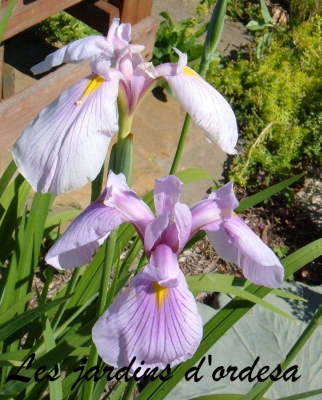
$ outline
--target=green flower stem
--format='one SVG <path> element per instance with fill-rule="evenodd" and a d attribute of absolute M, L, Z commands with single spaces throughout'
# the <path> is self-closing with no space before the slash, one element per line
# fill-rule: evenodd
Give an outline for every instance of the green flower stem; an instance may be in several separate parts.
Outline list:
<path fill-rule="evenodd" d="M 178 144 L 173 162 L 170 170 L 170 174 L 174 175 L 177 171 L 180 161 L 184 147 L 188 133 L 191 122 L 191 118 L 189 114 L 186 114 L 186 115 L 183 126 Z"/>
<path fill-rule="evenodd" d="M 305 345 L 314 332 L 322 322 L 322 306 L 321 304 L 316 313 L 308 325 L 292 348 L 289 352 L 286 357 L 281 363 L 282 372 L 283 370 L 284 372 L 287 368 L 293 361 L 297 355 Z M 251 391 L 241 398 L 241 400 L 260 400 L 263 396 L 274 383 L 272 380 L 267 380 L 255 386 Z"/>
<path fill-rule="evenodd" d="M 131 128 L 134 114 L 133 113 L 129 114 L 129 109 L 128 102 L 126 96 L 126 95 L 122 89 L 123 88 L 120 88 L 117 100 L 119 115 L 119 122 L 118 141 L 126 138 L 129 133 L 131 132 Z"/>
<path fill-rule="evenodd" d="M 110 234 L 105 244 L 105 257 L 104 262 L 102 268 L 102 277 L 98 300 L 97 313 L 98 318 L 105 310 L 105 306 L 107 297 L 110 276 L 113 264 L 114 251 L 116 240 L 117 234 L 117 230 L 113 230 Z M 98 356 L 96 348 L 94 344 L 92 344 L 88 361 L 86 371 L 98 364 Z M 83 392 L 83 399 L 92 399 L 94 388 L 94 380 L 92 379 L 85 382 Z"/>
<path fill-rule="evenodd" d="M 127 385 L 122 397 L 121 400 L 131 400 L 133 392 L 137 384 L 137 382 L 132 378 Z"/>

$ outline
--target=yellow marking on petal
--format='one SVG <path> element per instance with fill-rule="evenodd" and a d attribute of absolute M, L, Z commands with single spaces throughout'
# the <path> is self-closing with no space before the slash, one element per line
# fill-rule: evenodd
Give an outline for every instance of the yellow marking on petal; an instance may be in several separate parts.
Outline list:
<path fill-rule="evenodd" d="M 95 75 L 90 81 L 87 87 L 83 93 L 80 99 L 75 102 L 76 105 L 81 105 L 85 97 L 91 94 L 98 89 L 101 84 L 105 81 L 104 79 L 97 75 Z"/>
<path fill-rule="evenodd" d="M 194 76 L 198 76 L 198 74 L 194 71 L 188 67 L 184 67 L 183 69 L 183 73 L 185 73 L 187 75 Z"/>
<path fill-rule="evenodd" d="M 166 299 L 169 289 L 160 285 L 156 282 L 153 282 L 152 284 L 155 295 L 156 301 L 158 304 L 158 308 L 160 309 L 164 303 Z"/>

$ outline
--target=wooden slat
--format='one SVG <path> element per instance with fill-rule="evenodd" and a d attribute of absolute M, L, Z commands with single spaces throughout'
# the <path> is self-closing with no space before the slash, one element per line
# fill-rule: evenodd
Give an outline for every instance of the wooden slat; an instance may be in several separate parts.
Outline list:
<path fill-rule="evenodd" d="M 86 61 L 79 64 L 72 64 L 66 65 L 36 82 L 31 88 L 26 89 L 19 93 L 0 103 L 0 152 L 10 147 L 18 138 L 23 130 L 41 110 L 55 99 L 59 94 L 70 86 L 89 74 L 90 72 L 89 62 Z"/>
<path fill-rule="evenodd" d="M 2 74 L 2 99 L 5 100 L 14 95 L 15 93 L 15 71 L 13 67 L 6 63 L 3 63 Z"/>
<path fill-rule="evenodd" d="M 3 41 L 13 36 L 53 15 L 54 14 L 82 1 L 83 0 L 37 0 L 28 4 L 24 4 L 23 0 L 18 0 L 15 6 L 2 39 Z M 0 13 L 0 19 L 1 21 L 8 2 L 3 4 Z"/>
<path fill-rule="evenodd" d="M 158 26 L 158 20 L 151 16 L 145 18 L 141 21 L 136 24 L 132 27 L 132 33 L 131 37 L 132 39 L 131 43 L 141 44 L 145 46 L 145 50 L 141 53 L 144 58 L 146 62 L 152 59 L 156 33 Z"/>

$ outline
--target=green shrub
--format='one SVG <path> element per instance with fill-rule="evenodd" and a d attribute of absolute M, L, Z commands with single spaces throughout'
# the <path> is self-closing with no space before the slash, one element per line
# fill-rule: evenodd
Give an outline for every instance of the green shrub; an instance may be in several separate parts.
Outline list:
<path fill-rule="evenodd" d="M 211 66 L 207 80 L 230 100 L 235 111 L 242 136 L 243 154 L 236 157 L 230 174 L 231 178 L 240 184 L 253 186 L 262 181 L 264 176 L 266 180 L 287 178 L 294 171 L 302 171 L 310 164 L 318 166 L 322 164 L 322 82 L 321 78 L 322 56 L 322 18 L 317 16 L 300 25 L 291 31 L 275 33 L 265 57 L 259 60 L 254 57 L 247 60 L 240 58 L 236 61 L 224 61 L 225 67 L 216 61 Z"/>
<path fill-rule="evenodd" d="M 89 35 L 97 34 L 97 31 L 91 28 L 87 25 L 63 11 L 62 11 L 45 20 L 39 24 L 35 26 L 32 30 L 38 35 L 45 38 L 49 43 L 54 44 L 60 43 L 64 45 L 81 38 L 85 37 Z"/>

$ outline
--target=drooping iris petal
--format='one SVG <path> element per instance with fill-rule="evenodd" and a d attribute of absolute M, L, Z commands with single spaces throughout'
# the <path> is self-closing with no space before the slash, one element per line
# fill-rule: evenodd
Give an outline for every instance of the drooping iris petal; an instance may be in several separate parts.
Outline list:
<path fill-rule="evenodd" d="M 221 210 L 222 215 L 222 218 L 230 218 L 232 215 L 232 210 L 234 210 L 239 204 L 239 203 L 234 193 L 233 186 L 233 184 L 234 183 L 230 182 L 225 185 L 214 191 L 208 196 L 208 199 L 213 200 L 215 200 L 218 206 Z"/>
<path fill-rule="evenodd" d="M 105 37 L 95 35 L 84 38 L 75 41 L 67 45 L 48 55 L 43 61 L 31 68 L 31 71 L 35 74 L 39 74 L 49 70 L 53 67 L 59 65 L 63 63 L 77 63 L 85 59 L 90 58 L 96 55 L 103 53 L 113 55 L 112 50 L 111 44 L 107 41 Z"/>
<path fill-rule="evenodd" d="M 116 103 L 118 85 L 117 81 L 106 82 L 95 74 L 82 80 L 65 91 L 52 103 L 44 109 L 26 129 L 13 147 L 13 155 L 16 163 L 21 173 L 30 183 L 35 191 L 57 194 L 82 186 L 96 177 L 104 162 L 108 145 L 113 135 L 118 129 L 118 113 Z"/>
<path fill-rule="evenodd" d="M 154 219 L 154 215 L 150 209 L 137 195 L 132 189 L 130 189 L 126 182 L 125 176 L 121 174 L 116 175 L 110 170 L 107 183 L 107 193 L 104 202 L 105 205 L 116 209 L 126 217 L 138 230 L 142 238 L 144 237 L 147 224 Z"/>
<path fill-rule="evenodd" d="M 271 288 L 275 288 L 279 286 L 283 280 L 284 274 L 284 269 L 274 252 L 265 245 L 261 240 L 239 217 L 235 216 L 225 221 L 219 230 L 211 232 L 206 230 L 206 232 L 214 248 L 220 256 L 228 261 L 236 264 L 242 268 L 244 276 L 256 284 L 264 285 Z"/>
<path fill-rule="evenodd" d="M 93 203 L 81 214 L 76 218 L 61 237 L 49 251 L 46 256 L 46 262 L 58 269 L 71 269 L 88 263 L 91 259 L 94 253 L 104 241 L 107 236 L 112 230 L 128 220 L 125 216 L 120 213 L 115 209 L 105 206 L 101 199 Z"/>
<path fill-rule="evenodd" d="M 98 320 L 93 329 L 93 340 L 101 357 L 107 364 L 117 367 L 128 366 L 134 357 L 137 357 L 130 371 L 133 375 L 134 370 L 140 366 L 144 372 L 147 368 L 155 368 L 163 369 L 168 365 L 173 366 L 192 357 L 199 345 L 202 337 L 202 323 L 193 297 L 187 286 L 185 279 L 180 269 L 178 275 L 179 286 L 172 288 L 161 287 L 158 283 L 143 279 L 141 273 L 134 279 L 130 286 L 108 309 Z"/>
<path fill-rule="evenodd" d="M 219 229 L 219 226 L 223 219 L 231 218 L 233 210 L 238 206 L 238 201 L 234 194 L 232 183 L 228 183 L 212 193 L 206 198 L 197 203 L 191 207 L 192 221 L 192 226 L 191 231 L 193 236 L 200 229 L 211 231 Z"/>
<path fill-rule="evenodd" d="M 194 71 L 188 67 L 182 65 L 186 64 L 186 55 L 176 51 L 179 55 L 179 62 L 176 64 L 167 64 L 156 67 L 157 72 L 166 79 L 182 105 L 191 116 L 195 123 L 203 129 L 207 138 L 211 142 L 218 144 L 223 150 L 229 154 L 236 154 L 235 148 L 238 137 L 237 126 L 235 116 L 229 104 L 219 92 L 217 91 Z"/>

